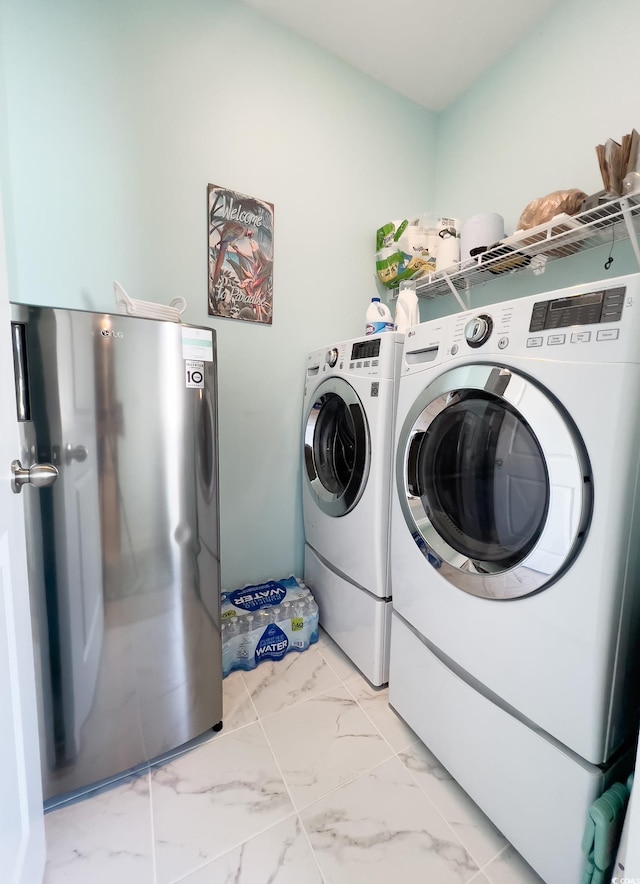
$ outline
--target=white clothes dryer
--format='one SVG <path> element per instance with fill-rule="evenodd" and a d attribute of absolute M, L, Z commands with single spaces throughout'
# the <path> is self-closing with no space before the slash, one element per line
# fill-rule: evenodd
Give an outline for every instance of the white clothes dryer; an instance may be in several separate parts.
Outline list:
<path fill-rule="evenodd" d="M 392 469 L 392 449 L 398 369 L 404 335 L 390 332 L 341 342 L 312 352 L 307 359 L 303 416 L 303 506 L 305 537 L 305 579 L 318 603 L 320 623 L 375 687 L 388 683 L 390 617 L 389 544 L 389 504 Z"/>
<path fill-rule="evenodd" d="M 407 332 L 399 382 L 391 556 L 394 608 L 391 644 L 390 702 L 547 882 L 579 879 L 582 858 L 580 843 L 589 804 L 600 792 L 638 727 L 638 644 L 640 607 L 640 513 L 637 505 L 640 455 L 640 275 L 631 275 L 469 311 L 414 327 Z"/>

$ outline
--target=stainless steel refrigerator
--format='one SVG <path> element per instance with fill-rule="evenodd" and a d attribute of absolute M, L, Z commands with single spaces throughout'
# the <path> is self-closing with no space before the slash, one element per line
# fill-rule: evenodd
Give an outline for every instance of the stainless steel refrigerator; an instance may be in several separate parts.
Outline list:
<path fill-rule="evenodd" d="M 222 716 L 220 612 L 216 341 L 212 329 L 120 315 L 12 304 L 12 318 L 17 414 L 21 435 L 21 453 L 14 465 L 14 487 L 24 498 L 39 712 L 44 795 L 47 801 L 117 775 L 173 750 L 212 728 L 220 729 Z"/>

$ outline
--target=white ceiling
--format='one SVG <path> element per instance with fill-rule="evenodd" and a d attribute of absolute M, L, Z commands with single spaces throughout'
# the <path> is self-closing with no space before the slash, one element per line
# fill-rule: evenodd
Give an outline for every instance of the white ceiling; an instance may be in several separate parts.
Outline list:
<path fill-rule="evenodd" d="M 560 0 L 247 0 L 246 0 L 243 3 L 281 25 L 301 35 L 364 73 L 433 111 L 442 110 L 471 85 L 473 81 L 523 38 Z"/>

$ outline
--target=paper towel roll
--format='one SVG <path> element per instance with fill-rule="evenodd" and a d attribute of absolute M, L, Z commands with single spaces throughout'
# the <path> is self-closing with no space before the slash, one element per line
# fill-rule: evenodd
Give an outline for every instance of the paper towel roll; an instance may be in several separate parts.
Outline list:
<path fill-rule="evenodd" d="M 471 250 L 482 247 L 487 248 L 503 239 L 505 235 L 504 228 L 504 220 L 502 216 L 496 213 L 481 213 L 467 219 L 462 226 L 460 238 L 460 257 L 463 262 L 469 260 L 471 256 Z"/>
<path fill-rule="evenodd" d="M 410 225 L 405 228 L 398 241 L 399 247 L 409 254 L 422 254 L 428 250 L 428 242 L 427 233 L 422 227 L 414 225 Z"/>
<path fill-rule="evenodd" d="M 436 270 L 439 271 L 457 267 L 460 259 L 460 244 L 455 227 L 443 227 L 439 232 L 439 242 L 436 263 Z"/>
<path fill-rule="evenodd" d="M 461 230 L 460 219 L 447 217 L 442 217 L 437 220 L 436 229 L 440 236 L 441 230 L 447 230 L 454 229 L 459 236 Z"/>
<path fill-rule="evenodd" d="M 428 228 L 426 232 L 427 238 L 427 247 L 429 254 L 436 258 L 437 256 L 439 241 L 438 231 L 434 228 Z"/>

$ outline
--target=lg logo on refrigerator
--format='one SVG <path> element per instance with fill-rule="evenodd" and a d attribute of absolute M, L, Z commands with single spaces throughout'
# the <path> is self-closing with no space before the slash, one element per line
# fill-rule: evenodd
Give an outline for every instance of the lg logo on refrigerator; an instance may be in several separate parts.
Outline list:
<path fill-rule="evenodd" d="M 120 339 L 124 339 L 124 333 L 116 331 L 111 331 L 107 329 L 101 329 L 101 335 L 104 337 L 110 337 Z"/>

